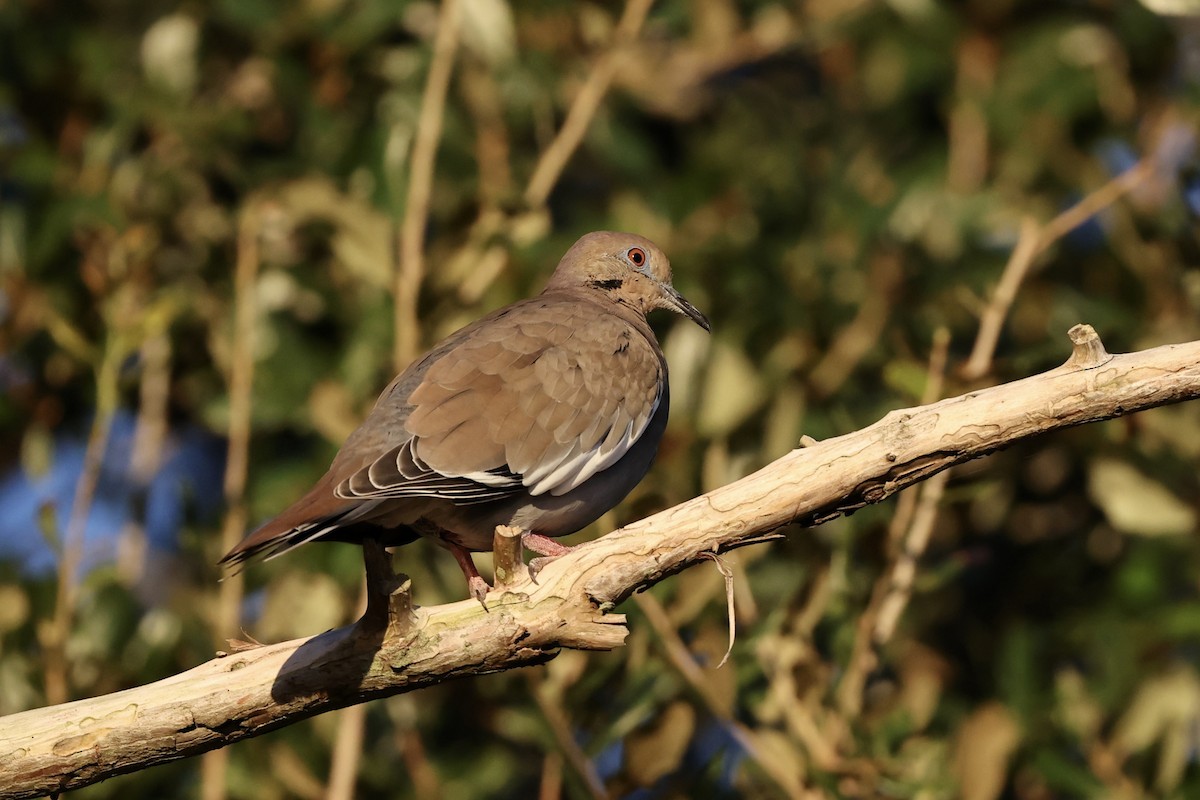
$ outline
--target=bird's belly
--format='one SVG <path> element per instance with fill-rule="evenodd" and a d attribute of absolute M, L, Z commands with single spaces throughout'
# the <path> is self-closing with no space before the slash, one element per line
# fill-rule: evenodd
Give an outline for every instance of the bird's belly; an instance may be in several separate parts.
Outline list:
<path fill-rule="evenodd" d="M 491 551 L 495 528 L 500 525 L 514 526 L 549 537 L 565 536 L 589 525 L 622 500 L 640 481 L 648 469 L 656 448 L 648 448 L 648 457 L 629 459 L 595 475 L 581 486 L 561 496 L 546 494 L 536 496 L 525 494 L 492 503 L 461 506 L 444 505 L 427 513 L 424 518 L 445 532 L 454 541 L 472 551 Z"/>
<path fill-rule="evenodd" d="M 494 502 L 456 505 L 443 498 L 425 498 L 419 503 L 405 503 L 394 506 L 389 519 L 376 518 L 373 522 L 384 527 L 406 526 L 422 534 L 447 539 L 472 551 L 488 551 L 492 549 L 495 528 L 500 525 L 516 526 L 526 531 L 550 537 L 561 537 L 575 532 L 590 524 L 623 500 L 647 473 L 654 458 L 666 424 L 669 402 L 665 395 L 663 401 L 643 434 L 617 463 L 591 477 L 578 487 L 562 495 L 545 494 L 534 496 L 524 492 Z"/>

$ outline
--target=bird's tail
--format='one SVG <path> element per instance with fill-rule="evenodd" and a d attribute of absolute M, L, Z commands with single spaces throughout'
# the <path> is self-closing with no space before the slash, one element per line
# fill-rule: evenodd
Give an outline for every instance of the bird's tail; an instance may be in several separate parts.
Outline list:
<path fill-rule="evenodd" d="M 322 538 L 346 524 L 345 517 L 360 504 L 356 501 L 339 498 L 332 493 L 327 475 L 304 496 L 276 517 L 257 528 L 219 560 L 219 565 L 231 568 L 230 574 L 236 574 L 249 562 L 255 560 L 269 560 L 309 542 Z"/>

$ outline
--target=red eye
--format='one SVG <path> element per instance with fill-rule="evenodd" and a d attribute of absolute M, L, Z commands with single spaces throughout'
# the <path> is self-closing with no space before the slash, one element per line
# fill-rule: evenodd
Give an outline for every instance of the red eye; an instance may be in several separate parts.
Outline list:
<path fill-rule="evenodd" d="M 637 267 L 643 266 L 647 260 L 647 255 L 643 249 L 635 247 L 628 250 L 626 256 L 630 263 Z"/>

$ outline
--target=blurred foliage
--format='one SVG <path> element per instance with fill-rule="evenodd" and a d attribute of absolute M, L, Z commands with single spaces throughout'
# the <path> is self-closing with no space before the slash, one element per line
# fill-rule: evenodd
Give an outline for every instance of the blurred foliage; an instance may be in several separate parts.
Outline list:
<path fill-rule="evenodd" d="M 665 0 L 656 5 L 544 210 L 524 206 L 522 188 L 615 28 L 617 4 L 463 0 L 463 31 L 438 154 L 420 309 L 427 344 L 490 309 L 536 291 L 568 244 L 588 229 L 628 229 L 651 236 L 673 256 L 677 286 L 714 320 L 712 338 L 676 318 L 656 319 L 671 364 L 675 410 L 655 469 L 630 499 L 576 541 L 742 476 L 797 445 L 855 429 L 921 397 L 936 330 L 950 333 L 946 395 L 969 389 L 958 373 L 1026 216 L 1044 223 L 1143 158 L 1158 167 L 1146 181 L 1040 255 L 1003 328 L 991 381 L 1019 378 L 1065 361 L 1069 325 L 1091 322 L 1114 352 L 1200 337 L 1200 249 L 1195 141 L 1200 93 L 1200 37 L 1194 21 L 1111 0 L 931 2 Z M 874 591 L 888 586 L 895 501 L 734 554 L 739 634 L 729 665 L 711 670 L 725 649 L 724 584 L 712 567 L 698 567 L 625 604 L 633 625 L 627 648 L 608 654 L 565 653 L 545 668 L 460 682 L 369 705 L 356 796 L 481 798 L 588 794 L 560 744 L 572 736 L 615 797 L 827 797 L 1200 797 L 1199 406 L 1170 407 L 1026 443 L 953 472 L 900 625 L 881 644 L 858 693 L 842 683 L 864 665 L 853 644 Z M 128 2 L 17 0 L 0 6 L 0 466 L 37 472 L 54 460 L 53 438 L 117 407 L 138 414 L 143 471 L 105 468 L 145 482 L 169 433 L 192 425 L 227 432 L 231 364 L 254 359 L 248 515 L 263 520 L 305 490 L 390 377 L 393 253 L 438 8 L 429 2 Z M 155 680 L 203 661 L 233 630 L 212 630 L 220 527 L 192 503 L 173 548 L 146 547 L 135 502 L 110 560 L 86 563 L 64 652 L 70 696 L 83 697 Z M 325 544 L 250 570 L 244 628 L 264 640 L 303 635 L 349 621 L 358 602 L 361 563 L 354 547 Z M 0 714 L 47 703 L 47 634 L 59 580 L 13 560 L 0 566 Z M 334 713 L 231 747 L 225 780 L 231 798 L 322 797 L 341 717 Z M 198 759 L 109 780 L 76 796 L 198 797 Z M 463 596 L 453 559 L 420 542 L 398 556 L 424 605 Z M 247 353 L 232 336 L 239 233 L 256 243 L 255 348 Z M 699 690 L 673 665 L 663 638 L 678 636 L 705 666 Z M 71 508 L 44 508 L 46 539 L 60 549 Z M 650 625 L 648 603 L 665 612 L 671 631 Z"/>

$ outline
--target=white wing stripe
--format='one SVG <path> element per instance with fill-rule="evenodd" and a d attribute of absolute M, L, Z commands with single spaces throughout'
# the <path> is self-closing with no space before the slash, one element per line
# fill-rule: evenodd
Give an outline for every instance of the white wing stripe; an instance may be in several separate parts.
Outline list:
<path fill-rule="evenodd" d="M 585 452 L 570 452 L 559 462 L 540 465 L 523 477 L 523 482 L 532 496 L 539 496 L 548 492 L 555 496 L 560 496 L 578 487 L 594 475 L 616 463 L 644 433 L 657 410 L 661 399 L 661 392 L 655 399 L 650 411 L 635 429 L 636 420 L 631 420 L 624 429 L 614 429 L 602 440 Z"/>

